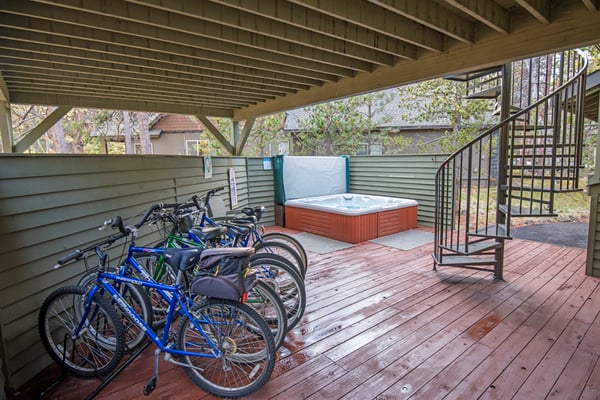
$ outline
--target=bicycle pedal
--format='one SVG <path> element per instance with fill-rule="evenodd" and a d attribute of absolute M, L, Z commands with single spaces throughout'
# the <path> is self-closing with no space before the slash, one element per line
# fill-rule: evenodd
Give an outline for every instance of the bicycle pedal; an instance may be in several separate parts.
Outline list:
<path fill-rule="evenodd" d="M 157 376 L 152 376 L 146 383 L 144 386 L 143 393 L 146 396 L 148 396 L 155 390 L 157 382 Z"/>

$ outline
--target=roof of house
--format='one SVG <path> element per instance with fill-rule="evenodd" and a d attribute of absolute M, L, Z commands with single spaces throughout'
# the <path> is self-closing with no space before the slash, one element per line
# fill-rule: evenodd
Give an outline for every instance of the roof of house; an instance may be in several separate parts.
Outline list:
<path fill-rule="evenodd" d="M 159 118 L 152 122 L 148 128 L 152 131 L 158 131 L 162 133 L 169 132 L 196 132 L 205 130 L 204 125 L 197 120 L 194 116 L 178 114 L 161 114 Z"/>
<path fill-rule="evenodd" d="M 403 104 L 408 101 L 403 99 L 397 88 L 394 88 L 381 91 L 392 94 L 392 100 L 387 103 L 382 111 L 377 118 L 384 115 L 391 117 L 376 127 L 380 129 L 389 128 L 393 128 L 405 130 L 413 129 L 445 129 L 449 127 L 450 123 L 450 119 L 443 116 L 436 118 L 419 120 L 418 109 L 405 107 Z M 310 107 L 291 110 L 286 113 L 285 131 L 296 131 L 300 129 L 300 122 L 310 116 Z M 428 98 L 423 98 L 418 101 L 426 102 Z M 366 115 L 366 108 L 364 112 Z"/>
<path fill-rule="evenodd" d="M 599 100 L 600 96 L 600 70 L 590 73 L 587 77 L 586 83 L 585 108 L 584 112 L 586 118 L 596 121 L 598 121 L 600 112 Z"/>

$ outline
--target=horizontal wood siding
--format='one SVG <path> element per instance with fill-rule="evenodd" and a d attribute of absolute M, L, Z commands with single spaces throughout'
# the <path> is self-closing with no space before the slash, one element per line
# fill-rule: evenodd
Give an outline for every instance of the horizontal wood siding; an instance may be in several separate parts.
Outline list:
<path fill-rule="evenodd" d="M 275 224 L 274 182 L 272 169 L 264 169 L 263 158 L 248 158 L 247 163 L 249 196 L 248 203 L 250 207 L 261 206 L 265 206 L 266 210 L 260 222 L 264 225 L 269 226 Z"/>
<path fill-rule="evenodd" d="M 589 185 L 588 192 L 591 197 L 590 202 L 590 216 L 588 236 L 588 243 L 586 267 L 586 274 L 593 276 L 600 277 L 600 184 Z"/>
<path fill-rule="evenodd" d="M 245 158 L 213 158 L 213 177 L 205 180 L 202 159 L 195 157 L 161 156 L 46 156 L 1 155 L 0 160 L 0 255 L 0 331 L 2 342 L 2 362 L 7 369 L 7 387 L 16 389 L 50 363 L 39 341 L 37 326 L 37 315 L 39 307 L 49 292 L 60 286 L 76 282 L 85 269 L 83 262 L 73 263 L 57 270 L 51 268 L 58 259 L 74 249 L 83 247 L 110 233 L 109 231 L 99 232 L 97 228 L 104 220 L 118 214 L 125 218 L 134 217 L 153 203 L 183 201 L 195 194 L 203 194 L 212 188 L 222 186 L 228 187 L 228 168 L 235 168 L 239 207 L 248 206 L 248 177 Z M 157 239 L 159 234 L 146 227 L 140 231 L 139 244 L 147 244 Z M 229 204 L 229 190 L 224 190 L 224 200 Z M 113 255 L 117 257 L 122 248 L 121 244 Z"/>
<path fill-rule="evenodd" d="M 414 206 L 376 213 L 378 218 L 377 225 L 378 230 L 377 233 L 377 237 L 381 237 L 411 229 L 417 228 L 417 218 L 418 210 L 416 206 Z"/>
<path fill-rule="evenodd" d="M 168 156 L 129 156 L 29 155 L 7 154 L 0 157 L 0 255 L 3 262 L 0 267 L 0 347 L 2 362 L 6 370 L 7 388 L 17 388 L 50 363 L 39 341 L 37 329 L 37 315 L 39 307 L 49 292 L 60 286 L 76 282 L 86 269 L 83 262 L 73 263 L 57 270 L 51 270 L 57 259 L 77 248 L 82 248 L 107 235 L 108 231 L 100 232 L 96 229 L 105 220 L 115 215 L 132 219 L 153 203 L 185 201 L 195 194 L 203 195 L 212 188 L 226 187 L 222 194 L 226 207 L 230 207 L 228 169 L 235 169 L 239 207 L 265 205 L 266 213 L 261 221 L 265 226 L 274 224 L 274 191 L 272 170 L 264 169 L 262 158 L 213 157 L 213 177 L 204 180 L 203 159 L 196 157 Z M 351 191 L 412 198 L 419 202 L 419 224 L 428 224 L 431 219 L 433 203 L 433 173 L 443 157 L 431 156 L 353 157 L 350 161 L 351 171 Z M 140 231 L 138 244 L 150 244 L 159 238 L 158 232 L 147 227 Z M 120 243 L 111 253 L 115 262 L 122 248 Z"/>
<path fill-rule="evenodd" d="M 350 191 L 354 193 L 380 195 L 413 199 L 418 202 L 418 224 L 432 227 L 434 220 L 434 198 L 435 188 L 434 181 L 436 171 L 447 156 L 443 155 L 400 155 L 396 156 L 358 156 L 350 157 Z"/>

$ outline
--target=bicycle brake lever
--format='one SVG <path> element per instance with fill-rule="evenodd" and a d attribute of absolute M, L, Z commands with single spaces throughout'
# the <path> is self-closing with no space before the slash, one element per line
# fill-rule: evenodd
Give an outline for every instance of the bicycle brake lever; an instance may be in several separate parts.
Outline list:
<path fill-rule="evenodd" d="M 105 220 L 104 223 L 97 229 L 101 231 L 106 229 L 107 227 L 107 226 L 111 225 L 113 221 L 112 219 L 107 219 L 109 220 Z"/>

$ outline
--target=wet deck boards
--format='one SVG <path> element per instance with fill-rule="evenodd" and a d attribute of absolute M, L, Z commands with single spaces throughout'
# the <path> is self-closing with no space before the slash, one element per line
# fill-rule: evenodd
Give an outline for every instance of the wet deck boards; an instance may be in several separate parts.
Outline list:
<path fill-rule="evenodd" d="M 308 253 L 310 262 L 306 279 L 308 303 L 304 318 L 288 335 L 278 354 L 278 363 L 270 380 L 252 399 L 536 399 L 600 399 L 600 279 L 585 276 L 585 250 L 521 240 L 508 241 L 505 257 L 505 282 L 493 282 L 490 272 L 445 267 L 432 272 L 431 244 L 405 251 L 367 242 L 329 254 Z M 142 397 L 142 386 L 152 373 L 154 347 L 150 347 L 95 397 L 101 399 Z M 213 399 L 192 383 L 181 369 L 161 360 L 158 387 L 149 399 Z M 99 383 L 69 377 L 44 398 L 66 399 L 84 399 Z"/>

